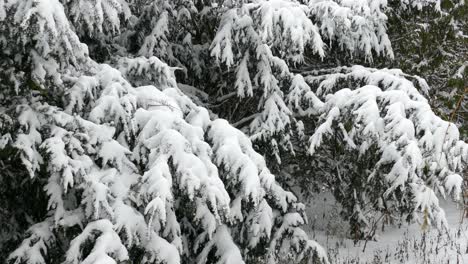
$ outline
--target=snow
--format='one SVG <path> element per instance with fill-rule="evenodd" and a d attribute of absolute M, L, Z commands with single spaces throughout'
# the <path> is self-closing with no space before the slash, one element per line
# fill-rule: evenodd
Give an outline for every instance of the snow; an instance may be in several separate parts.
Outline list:
<path fill-rule="evenodd" d="M 128 16 L 128 6 L 125 1 L 115 0 L 96 1 L 84 0 L 82 1 L 68 1 L 67 9 L 67 13 L 70 14 L 71 20 L 73 24 L 77 29 L 78 32 L 86 31 L 93 35 L 98 35 L 103 33 L 104 31 L 113 34 L 118 34 L 120 27 L 120 22 L 119 16 L 122 14 L 126 19 Z"/>
<path fill-rule="evenodd" d="M 235 87 L 236 85 L 237 93 L 238 97 L 242 98 L 246 96 L 251 96 L 253 95 L 252 86 L 252 82 L 251 82 L 247 64 L 249 57 L 248 53 L 246 53 L 246 54 L 239 65 L 237 70 L 236 77 L 236 82 Z"/>
<path fill-rule="evenodd" d="M 237 263 L 241 264 L 245 263 L 242 258 L 242 256 L 238 248 L 230 238 L 229 229 L 225 226 L 220 226 L 214 235 L 211 240 L 199 256 L 197 263 L 206 263 L 208 255 L 213 246 L 216 246 L 216 255 L 219 259 L 217 263 L 222 264 L 237 264 Z"/>
<path fill-rule="evenodd" d="M 301 228 L 308 223 L 304 205 L 276 180 L 289 166 L 298 151 L 307 153 L 300 162 L 314 161 L 316 157 L 332 161 L 329 140 L 334 137 L 337 145 L 346 144 L 344 152 L 367 167 L 359 171 L 363 185 L 376 184 L 378 209 L 389 206 L 399 214 L 398 207 L 409 207 L 403 214 L 414 215 L 424 225 L 428 222 L 441 230 L 447 230 L 447 219 L 438 195 L 450 195 L 457 200 L 461 198 L 463 178 L 459 175 L 468 160 L 468 147 L 455 126 L 434 115 L 424 95 L 429 89 L 424 80 L 395 69 L 375 69 L 362 66 L 341 67 L 298 73 L 291 71 L 312 57 L 324 61 L 328 50 L 335 42 L 347 55 L 362 56 L 369 62 L 376 56 L 394 58 L 386 28 L 387 1 L 312 0 L 308 1 L 270 0 L 231 2 L 207 5 L 190 1 L 168 1 L 83 0 L 71 1 L 45 0 L 0 0 L 0 44 L 6 59 L 0 70 L 8 77 L 7 88 L 0 90 L 1 114 L 11 115 L 9 129 L 2 129 L 0 148 L 13 148 L 24 166 L 25 180 L 43 190 L 47 207 L 43 218 L 26 216 L 31 225 L 22 242 L 8 257 L 12 262 L 47 263 L 58 253 L 63 253 L 67 263 L 120 263 L 130 261 L 134 249 L 142 255 L 142 263 L 211 263 L 214 257 L 218 263 L 247 263 L 260 261 L 283 263 L 319 260 L 327 264 L 326 251 Z M 368 230 L 375 219 L 366 202 L 376 196 L 353 187 L 349 189 L 353 218 Z M 219 96 L 221 109 L 228 98 L 234 110 L 225 121 L 214 114 L 212 91 Z M 420 9 L 428 4 L 440 9 L 439 0 L 419 0 L 405 5 Z M 193 23 L 209 23 L 220 20 L 218 26 L 194 27 Z M 347 164 L 350 176 L 354 167 L 362 164 Z M 242 131 L 232 126 L 229 121 L 237 122 Z M 364 163 L 371 156 L 375 162 Z M 341 178 L 337 161 L 336 170 Z"/>
<path fill-rule="evenodd" d="M 318 89 L 319 99 L 324 99 L 324 105 L 317 111 L 321 113 L 320 123 L 309 139 L 309 153 L 314 156 L 323 153 L 322 145 L 326 138 L 339 133 L 343 135 L 343 141 L 353 149 L 358 148 L 362 158 L 370 145 L 378 146 L 380 158 L 368 176 L 368 180 L 377 180 L 376 176 L 380 173 L 378 180 L 384 178 L 385 189 L 384 196 L 388 199 L 393 199 L 392 193 L 398 190 L 409 190 L 416 198 L 416 207 L 428 208 L 430 217 L 437 223 L 445 221 L 436 196 L 438 192 L 442 194 L 455 190 L 459 193 L 451 196 L 460 199 L 462 181 L 458 180 L 449 181 L 448 189 L 444 189 L 444 184 L 449 176 L 455 174 L 460 168 L 460 161 L 468 158 L 463 154 L 467 146 L 465 142 L 459 139 L 459 133 L 455 126 L 437 117 L 432 111 L 425 98 L 418 92 L 413 83 L 406 79 L 399 70 L 385 69 L 379 70 L 357 66 L 331 69 L 329 74 L 324 74 L 317 72 L 312 72 L 304 79 Z M 349 78 L 364 81 L 364 85 L 348 89 L 344 88 L 332 93 L 336 86 Z M 436 186 L 426 186 L 424 180 L 428 177 L 437 178 Z M 353 119 L 354 124 L 346 130 L 342 124 L 350 121 L 349 117 Z M 432 170 L 425 176 L 424 167 L 428 164 L 433 164 Z M 408 183 L 414 187 L 408 188 Z M 321 93 L 328 93 L 325 97 Z M 388 168 L 381 171 L 384 167 Z"/>
<path fill-rule="evenodd" d="M 249 156 L 254 154 L 250 152 L 245 153 L 244 150 L 247 150 L 251 148 L 251 144 L 241 132 L 229 126 L 225 120 L 216 120 L 211 124 L 209 131 L 209 137 L 217 141 L 214 142 L 213 148 L 215 156 L 218 157 L 215 161 L 221 165 L 225 164 L 225 170 L 232 175 L 229 177 L 235 177 L 241 184 L 243 196 L 250 197 L 257 204 L 263 193 L 259 193 L 260 187 L 260 182 L 258 168 L 265 164 L 255 164 L 253 159 Z M 228 164 L 232 164 L 229 167 Z"/>
<path fill-rule="evenodd" d="M 154 17 L 152 20 L 152 24 L 154 24 L 152 32 L 147 36 L 146 36 L 143 44 L 139 51 L 139 55 L 149 57 L 153 55 L 155 51 L 159 51 L 162 57 L 166 57 L 165 55 L 167 44 L 166 36 L 169 32 L 169 27 L 168 23 L 169 23 L 168 17 L 169 15 L 167 11 L 164 11 L 159 14 L 159 17 Z"/>
<path fill-rule="evenodd" d="M 312 238 L 325 247 L 332 263 L 375 263 L 403 263 L 407 264 L 432 263 L 468 263 L 468 254 L 465 250 L 468 246 L 468 222 L 462 218 L 463 210 L 457 204 L 447 201 L 442 201 L 441 206 L 445 210 L 448 223 L 448 229 L 439 230 L 435 228 L 422 229 L 422 223 L 415 223 L 398 227 L 398 225 L 388 226 L 383 231 L 379 226 L 376 240 L 360 241 L 356 243 L 348 236 L 345 225 L 336 215 L 339 209 L 330 193 L 324 193 L 309 201 L 307 205 L 307 212 L 309 220 L 307 231 Z"/>
<path fill-rule="evenodd" d="M 72 240 L 71 244 L 66 256 L 66 261 L 73 264 L 84 263 L 82 264 L 102 263 L 117 264 L 115 260 L 120 261 L 128 260 L 128 253 L 125 247 L 122 243 L 117 233 L 114 231 L 112 223 L 107 220 L 98 220 L 88 224 L 81 234 Z M 97 231 L 100 232 L 93 248 L 92 249 L 90 254 L 81 261 L 79 259 L 81 256 L 81 248 L 88 238 L 95 235 L 92 233 Z"/>
<path fill-rule="evenodd" d="M 289 93 L 287 96 L 287 100 L 290 109 L 295 109 L 299 115 L 304 116 L 310 116 L 317 115 L 323 107 L 323 102 L 312 92 L 310 87 L 305 81 L 302 75 L 296 74 L 292 81 Z M 301 103 L 304 101 L 307 102 L 306 107 L 303 108 Z"/>
<path fill-rule="evenodd" d="M 167 264 L 176 264 L 181 263 L 178 249 L 173 245 L 169 243 L 164 239 L 160 237 L 154 232 L 150 236 L 150 240 L 146 247 L 147 252 L 150 252 L 149 257 L 145 256 L 143 260 L 144 263 L 153 263 L 160 259 L 164 259 Z"/>
<path fill-rule="evenodd" d="M 444 186 L 447 191 L 448 194 L 453 194 L 455 200 L 460 200 L 460 195 L 462 192 L 460 188 L 463 186 L 463 179 L 460 175 L 456 174 L 452 174 L 446 177 Z"/>
<path fill-rule="evenodd" d="M 345 49 L 351 53 L 363 52 L 368 60 L 372 61 L 372 51 L 393 58 L 393 51 L 386 32 L 386 24 L 387 18 L 384 12 L 387 2 L 386 0 L 368 1 L 349 1 L 313 0 L 309 2 L 310 13 L 316 16 L 319 23 L 318 27 L 323 36 L 331 42 L 336 41 L 342 49 Z"/>

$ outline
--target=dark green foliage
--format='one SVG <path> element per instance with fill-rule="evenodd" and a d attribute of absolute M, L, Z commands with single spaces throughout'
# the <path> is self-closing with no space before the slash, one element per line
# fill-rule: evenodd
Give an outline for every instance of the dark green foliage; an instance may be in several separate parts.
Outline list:
<path fill-rule="evenodd" d="M 468 97 L 466 90 L 468 86 L 468 5 L 456 0 L 443 0 L 441 4 L 441 11 L 428 7 L 419 10 L 412 8 L 400 9 L 400 1 L 390 1 L 388 29 L 395 55 L 395 61 L 385 63 L 383 65 L 402 69 L 406 73 L 418 75 L 426 79 L 430 87 L 430 102 L 435 112 L 444 119 L 457 123 L 460 127 L 461 134 L 466 138 L 468 134 L 468 109 Z M 459 100 L 461 106 L 457 108 Z"/>
<path fill-rule="evenodd" d="M 7 254 L 17 247 L 27 229 L 34 223 L 44 218 L 47 211 L 47 198 L 42 189 L 46 180 L 42 177 L 37 177 L 31 180 L 19 157 L 17 150 L 11 147 L 6 147 L 0 151 L 0 198 L 1 202 L 0 213 L 0 259 L 6 258 Z"/>

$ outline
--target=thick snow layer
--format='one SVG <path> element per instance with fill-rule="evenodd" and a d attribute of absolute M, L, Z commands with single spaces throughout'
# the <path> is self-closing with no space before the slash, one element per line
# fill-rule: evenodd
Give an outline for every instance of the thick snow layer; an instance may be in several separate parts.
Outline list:
<path fill-rule="evenodd" d="M 319 194 L 307 204 L 307 213 L 309 221 L 306 230 L 312 238 L 323 246 L 328 252 L 331 263 L 390 263 L 395 264 L 399 263 L 412 264 L 435 264 L 444 263 L 451 264 L 468 263 L 468 219 L 462 220 L 463 210 L 456 204 L 442 200 L 440 205 L 445 211 L 449 229 L 438 230 L 433 227 L 425 227 L 420 223 L 414 223 L 410 225 L 394 226 L 386 226 L 383 231 L 380 225 L 377 229 L 376 241 L 368 241 L 362 240 L 356 243 L 348 235 L 347 224 L 338 215 L 339 207 L 335 202 L 331 193 Z"/>

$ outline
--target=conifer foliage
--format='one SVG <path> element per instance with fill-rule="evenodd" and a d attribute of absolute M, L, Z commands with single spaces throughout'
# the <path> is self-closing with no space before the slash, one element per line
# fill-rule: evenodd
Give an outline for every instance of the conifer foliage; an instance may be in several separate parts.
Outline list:
<path fill-rule="evenodd" d="M 439 115 L 448 119 L 460 126 L 460 132 L 465 138 L 468 134 L 466 107 L 468 103 L 468 65 L 467 61 L 468 55 L 468 6 L 465 1 L 455 0 L 444 0 L 435 8 L 409 6 L 404 9 L 393 10 L 389 15 L 389 31 L 391 35 L 395 35 L 393 45 L 397 55 L 394 65 L 408 73 L 424 76 L 431 87 L 430 93 L 431 104 Z"/>
<path fill-rule="evenodd" d="M 424 79 L 404 73 L 396 69 L 378 69 L 357 65 L 350 67 L 339 66 L 353 63 L 361 58 L 366 65 L 372 63 L 377 56 L 392 61 L 394 54 L 386 29 L 388 1 L 254 1 L 226 11 L 220 21 L 220 25 L 210 47 L 211 54 L 235 80 L 217 84 L 220 90 L 228 90 L 218 101 L 229 106 L 217 112 L 234 121 L 237 126 L 250 135 L 258 150 L 264 154 L 283 182 L 293 184 L 296 179 L 307 193 L 314 186 L 324 186 L 331 190 L 343 207 L 342 215 L 350 222 L 352 236 L 360 240 L 372 235 L 370 231 L 379 219 L 388 218 L 395 222 L 418 219 L 418 212 L 427 211 L 432 224 L 441 227 L 445 226 L 445 216 L 438 204 L 437 194 L 445 195 L 453 192 L 454 198 L 459 199 L 462 181 L 462 173 L 468 159 L 468 145 L 462 141 L 455 125 L 442 120 L 433 113 L 426 98 L 430 89 Z M 399 1 L 393 8 L 404 10 L 410 8 L 440 10 L 440 1 Z"/>
<path fill-rule="evenodd" d="M 104 43 L 120 29 L 119 16 L 125 12 L 125 1 L 100 1 L 17 0 L 2 2 L 2 72 L 4 81 L 2 85 L 2 150 L 11 148 L 19 160 L 7 159 L 23 169 L 24 182 L 35 181 L 47 196 L 46 213 L 39 215 L 20 215 L 29 225 L 22 242 L 7 257 L 12 263 L 121 263 L 127 261 L 138 263 L 249 263 L 256 261 L 275 263 L 281 261 L 326 261 L 326 256 L 320 246 L 308 238 L 300 226 L 305 223 L 304 208 L 293 194 L 282 189 L 268 169 L 262 156 L 254 151 L 248 137 L 221 119 L 213 120 L 206 109 L 196 105 L 178 89 L 172 68 L 155 57 L 115 57 L 115 65 L 99 64 L 90 58 L 88 48 L 78 37 L 84 35 Z M 12 220 L 2 213 L 2 222 Z M 85 7 L 96 13 L 86 12 Z"/>
<path fill-rule="evenodd" d="M 372 238 L 370 230 L 382 217 L 416 219 L 423 212 L 434 226 L 443 228 L 447 225 L 437 197 L 449 195 L 459 200 L 463 180 L 461 174 L 468 160 L 468 145 L 459 139 L 458 128 L 434 114 L 425 96 L 430 88 L 423 78 L 407 74 L 397 69 L 377 69 L 369 66 L 376 58 L 392 60 L 395 56 L 387 29 L 387 0 L 254 0 L 250 1 L 168 0 L 0 0 L 0 101 L 0 154 L 4 185 L 0 187 L 7 204 L 0 214 L 5 240 L 1 242 L 0 252 L 12 263 L 271 263 L 327 263 L 326 252 L 300 228 L 306 221 L 304 207 L 286 187 L 299 183 L 307 193 L 315 186 L 327 188 L 342 205 L 344 218 L 350 221 L 351 234 L 357 239 Z M 439 8 L 439 1 L 402 1 L 392 8 Z M 30 190 L 28 199 L 12 199 L 8 193 L 13 190 Z M 353 58 L 361 59 L 366 66 L 354 65 Z M 37 200 L 37 207 L 25 203 L 31 199 Z M 14 210 L 18 200 L 22 200 L 20 210 Z"/>

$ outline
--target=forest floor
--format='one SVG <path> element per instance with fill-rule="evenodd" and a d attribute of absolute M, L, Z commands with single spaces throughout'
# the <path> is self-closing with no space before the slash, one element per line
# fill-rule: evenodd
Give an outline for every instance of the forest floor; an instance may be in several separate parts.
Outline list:
<path fill-rule="evenodd" d="M 307 212 L 309 221 L 307 229 L 311 237 L 327 249 L 330 262 L 334 264 L 349 264 L 353 263 L 372 264 L 389 263 L 396 264 L 400 263 L 411 264 L 468 264 L 468 219 L 462 220 L 462 210 L 458 208 L 456 204 L 441 200 L 442 207 L 444 208 L 449 226 L 449 230 L 436 230 L 433 226 L 423 230 L 420 224 L 404 225 L 400 227 L 387 226 L 384 231 L 378 229 L 376 241 L 359 241 L 356 245 L 352 239 L 347 238 L 347 223 L 342 220 L 339 215 L 339 208 L 330 194 L 322 194 L 309 203 Z"/>

